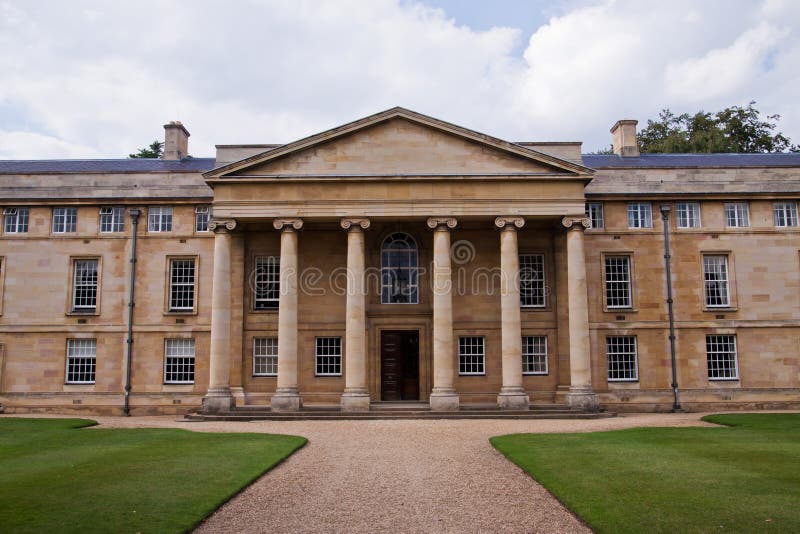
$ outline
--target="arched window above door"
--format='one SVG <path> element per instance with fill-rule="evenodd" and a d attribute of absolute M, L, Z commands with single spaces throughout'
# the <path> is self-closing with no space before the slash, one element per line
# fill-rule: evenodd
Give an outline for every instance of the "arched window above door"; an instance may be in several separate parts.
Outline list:
<path fill-rule="evenodd" d="M 384 240 L 381 247 L 381 304 L 418 304 L 419 291 L 418 287 L 419 269 L 418 249 L 415 240 L 409 235 L 405 233 L 393 233 Z"/>

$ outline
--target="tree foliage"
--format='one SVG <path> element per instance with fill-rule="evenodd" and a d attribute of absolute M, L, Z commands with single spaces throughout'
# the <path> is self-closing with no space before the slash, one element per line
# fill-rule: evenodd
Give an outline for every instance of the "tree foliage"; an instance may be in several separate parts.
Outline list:
<path fill-rule="evenodd" d="M 783 134 L 775 131 L 780 115 L 766 115 L 763 119 L 760 113 L 754 106 L 756 102 L 752 101 L 745 107 L 733 106 L 714 113 L 700 111 L 692 115 L 687 113 L 676 115 L 666 108 L 660 113 L 658 121 L 648 120 L 647 125 L 638 135 L 638 143 L 641 153 L 752 153 L 798 151 L 798 146 L 792 145 L 790 139 Z"/>
<path fill-rule="evenodd" d="M 133 154 L 129 154 L 129 158 L 146 158 L 155 159 L 163 157 L 163 151 L 164 143 L 156 140 L 147 147 L 139 149 L 137 153 Z"/>

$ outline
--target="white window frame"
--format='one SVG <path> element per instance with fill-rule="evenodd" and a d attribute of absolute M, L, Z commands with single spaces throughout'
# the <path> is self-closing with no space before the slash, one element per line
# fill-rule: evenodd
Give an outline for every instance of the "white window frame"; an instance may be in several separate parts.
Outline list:
<path fill-rule="evenodd" d="M 73 258 L 73 265 L 71 312 L 76 313 L 96 313 L 99 307 L 100 258 Z M 86 272 L 82 264 L 94 264 L 94 278 L 85 279 L 82 274 Z M 90 297 L 93 292 L 93 305 L 82 304 L 78 304 L 79 301 Z M 82 292 L 90 293 L 89 297 L 85 296 Z M 92 274 L 89 270 L 88 274 Z"/>
<path fill-rule="evenodd" d="M 210 220 L 211 209 L 207 204 L 202 206 L 196 206 L 195 211 L 195 232 L 209 232 L 208 224 Z"/>
<path fill-rule="evenodd" d="M 394 232 L 386 237 L 381 244 L 380 256 L 381 266 L 381 304 L 407 305 L 419 303 L 419 247 L 415 240 L 410 234 L 403 232 Z M 393 291 L 392 279 L 397 270 L 408 272 L 408 284 L 405 290 L 401 288 L 399 292 Z M 408 267 L 387 265 L 386 260 L 387 254 L 404 254 L 408 256 Z M 401 240 L 414 246 L 407 248 L 392 248 L 391 243 Z M 407 294 L 407 300 L 401 301 L 391 301 L 394 295 L 405 295 L 404 290 Z"/>
<path fill-rule="evenodd" d="M 602 202 L 588 202 L 586 205 L 586 216 L 591 220 L 591 229 L 604 229 L 604 206 Z"/>
<path fill-rule="evenodd" d="M 253 285 L 253 311 L 272 311 L 277 310 L 279 306 L 280 290 L 280 256 L 267 256 L 262 255 L 254 257 Z M 269 297 L 263 296 L 258 296 L 261 294 L 274 295 Z"/>
<path fill-rule="evenodd" d="M 272 377 L 277 376 L 278 370 L 278 337 L 253 337 L 253 377 Z"/>
<path fill-rule="evenodd" d="M 195 311 L 197 304 L 197 293 L 198 265 L 197 258 L 193 257 L 172 257 L 168 259 L 169 263 L 168 276 L 169 276 L 168 299 L 168 308 L 169 312 L 187 313 Z M 184 274 L 177 272 L 178 264 L 185 262 L 191 262 L 191 281 L 187 281 Z M 185 288 L 190 288 L 191 306 L 179 305 L 185 300 L 182 296 L 181 290 L 187 291 Z"/>
<path fill-rule="evenodd" d="M 29 207 L 9 207 L 3 209 L 4 221 L 4 233 L 13 234 L 27 233 L 29 228 Z"/>
<path fill-rule="evenodd" d="M 75 233 L 77 229 L 77 207 L 69 206 L 59 206 L 52 209 L 52 233 L 57 234 Z"/>
<path fill-rule="evenodd" d="M 195 380 L 196 362 L 196 346 L 194 338 L 167 338 L 164 342 L 164 384 L 193 384 Z M 190 373 L 192 378 L 189 380 L 169 379 L 171 373 L 178 375 Z M 174 369 L 170 372 L 170 365 L 177 366 L 190 366 L 188 371 L 184 369 L 179 370 Z"/>
<path fill-rule="evenodd" d="M 343 365 L 342 356 L 342 338 L 339 336 L 319 336 L 315 338 L 315 376 L 319 377 L 342 376 L 342 369 Z"/>
<path fill-rule="evenodd" d="M 609 254 L 604 256 L 603 270 L 604 272 L 604 295 L 605 307 L 610 310 L 621 309 L 633 309 L 632 259 L 630 254 Z M 620 266 L 624 265 L 625 273 L 615 272 L 609 268 L 609 262 L 624 260 L 624 263 L 617 265 Z M 626 299 L 625 304 L 611 304 L 612 296 L 617 299 Z M 618 294 L 621 290 L 622 296 Z M 611 292 L 615 292 L 614 296 Z"/>
<path fill-rule="evenodd" d="M 676 204 L 676 227 L 682 229 L 701 228 L 701 211 L 699 202 L 680 202 Z"/>
<path fill-rule="evenodd" d="M 520 300 L 520 306 L 523 308 L 545 308 L 547 304 L 546 294 L 547 292 L 545 255 L 540 253 L 519 254 L 519 266 L 520 274 L 519 278 Z M 527 275 L 531 275 L 529 279 Z"/>
<path fill-rule="evenodd" d="M 100 208 L 99 212 L 100 218 L 99 225 L 100 233 L 119 233 L 124 232 L 125 212 L 125 208 L 121 206 L 105 206 Z"/>
<path fill-rule="evenodd" d="M 172 206 L 150 206 L 148 209 L 148 232 L 157 233 L 164 233 L 172 231 L 173 215 L 173 210 Z"/>
<path fill-rule="evenodd" d="M 742 228 L 750 226 L 749 203 L 745 201 L 743 202 L 726 202 L 724 205 L 726 221 L 726 226 L 730 228 Z"/>
<path fill-rule="evenodd" d="M 738 354 L 737 337 L 735 334 L 706 334 L 707 367 L 708 381 L 735 381 L 739 380 Z M 724 376 L 712 376 L 712 359 L 717 356 L 716 361 L 721 362 L 723 361 L 718 357 L 724 355 L 732 355 L 732 361 L 725 362 L 728 364 L 723 370 L 723 375 L 725 370 L 732 371 L 732 375 Z M 725 350 L 717 350 L 721 345 L 732 346 L 733 351 Z M 714 374 L 718 375 L 719 368 L 715 366 Z M 730 369 L 730 363 L 732 363 L 732 369 Z"/>
<path fill-rule="evenodd" d="M 798 217 L 797 202 L 793 201 L 778 201 L 780 202 L 773 202 L 774 225 L 779 228 L 783 228 L 798 227 Z"/>
<path fill-rule="evenodd" d="M 730 264 L 728 254 L 718 254 L 706 253 L 702 255 L 703 257 L 703 270 L 705 306 L 708 308 L 731 308 L 731 303 Z M 711 289 L 717 283 L 724 291 L 717 293 L 724 293 L 724 301 L 717 295 L 713 295 Z M 712 265 L 711 261 L 722 259 L 722 262 L 716 265 Z M 711 303 L 712 300 L 717 300 L 720 302 Z M 719 265 L 723 269 L 716 269 Z M 710 271 L 710 267 L 715 268 Z"/>
<path fill-rule="evenodd" d="M 632 202 L 627 204 L 627 211 L 628 229 L 649 229 L 653 227 L 652 216 L 652 203 L 648 202 Z"/>
<path fill-rule="evenodd" d="M 608 335 L 606 338 L 607 382 L 638 382 L 638 340 L 636 336 L 626 335 Z M 630 345 L 632 339 L 632 343 L 633 353 L 629 350 L 622 350 L 622 343 Z M 621 376 L 616 376 L 612 377 L 612 374 L 622 375 L 631 371 L 632 369 L 633 375 Z M 616 347 L 612 353 L 612 340 L 616 341 Z M 617 358 L 627 358 L 627 362 Z M 633 359 L 631 363 L 630 359 L 631 355 Z M 630 364 L 633 364 L 631 369 Z"/>
<path fill-rule="evenodd" d="M 486 349 L 485 336 L 459 336 L 458 341 L 458 374 L 461 376 L 486 376 Z M 466 352 L 468 348 L 473 350 Z M 467 358 L 473 358 L 469 362 Z"/>
<path fill-rule="evenodd" d="M 66 359 L 66 367 L 65 384 L 94 384 L 96 381 L 96 350 L 97 346 L 96 339 L 78 338 L 67 338 Z M 79 377 L 87 373 L 90 375 L 90 379 L 79 380 L 75 378 L 76 374 Z M 82 369 L 80 368 L 88 366 L 89 370 Z"/>
<path fill-rule="evenodd" d="M 541 335 L 527 335 L 522 337 L 522 369 L 523 375 L 549 375 L 548 356 L 548 341 L 547 336 Z M 535 370 L 538 366 L 539 370 Z"/>

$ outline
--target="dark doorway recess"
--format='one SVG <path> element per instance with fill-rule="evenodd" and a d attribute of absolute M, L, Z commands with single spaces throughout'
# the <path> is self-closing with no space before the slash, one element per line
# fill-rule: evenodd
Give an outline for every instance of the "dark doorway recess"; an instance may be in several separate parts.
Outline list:
<path fill-rule="evenodd" d="M 419 332 L 407 330 L 381 331 L 381 401 L 419 400 Z"/>

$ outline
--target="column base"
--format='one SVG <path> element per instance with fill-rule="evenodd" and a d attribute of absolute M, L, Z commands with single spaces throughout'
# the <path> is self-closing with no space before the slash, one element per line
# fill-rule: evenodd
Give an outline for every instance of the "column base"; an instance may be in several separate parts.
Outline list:
<path fill-rule="evenodd" d="M 517 388 L 503 388 L 497 398 L 497 403 L 499 408 L 505 410 L 527 410 L 530 402 L 529 397 L 525 392 L 523 388 L 519 387 Z"/>
<path fill-rule="evenodd" d="M 354 391 L 345 391 L 341 396 L 340 404 L 342 412 L 364 412 L 370 410 L 370 396 L 364 389 Z"/>
<path fill-rule="evenodd" d="M 442 392 L 432 392 L 429 400 L 431 411 L 459 411 L 459 395 L 454 391 L 444 391 Z"/>
<path fill-rule="evenodd" d="M 302 407 L 302 398 L 296 389 L 289 389 L 291 390 L 277 391 L 271 398 L 271 410 L 275 412 L 298 412 Z"/>
<path fill-rule="evenodd" d="M 600 410 L 599 399 L 596 393 L 589 387 L 571 387 L 569 391 L 565 396 L 565 401 L 570 408 L 582 410 L 583 411 L 596 412 Z"/>
<path fill-rule="evenodd" d="M 222 413 L 232 411 L 235 406 L 235 400 L 230 389 L 228 388 L 210 388 L 205 396 L 202 400 L 202 413 Z"/>

